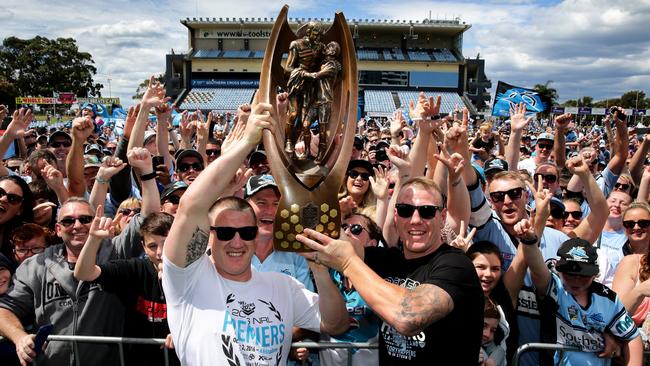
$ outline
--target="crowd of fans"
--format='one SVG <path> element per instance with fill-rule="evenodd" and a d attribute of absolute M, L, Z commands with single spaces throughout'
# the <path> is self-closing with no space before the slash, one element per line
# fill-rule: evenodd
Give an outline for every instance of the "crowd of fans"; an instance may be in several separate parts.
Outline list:
<path fill-rule="evenodd" d="M 306 349 L 278 350 L 272 361 L 263 351 L 240 348 L 246 364 L 273 364 L 277 360 L 328 365 L 344 365 L 350 352 L 354 365 L 428 364 L 447 357 L 459 364 L 504 365 L 512 363 L 517 346 L 533 342 L 555 343 L 580 349 L 568 352 L 529 352 L 522 357 L 521 364 L 642 364 L 643 352 L 650 344 L 650 213 L 650 169 L 647 158 L 650 151 L 650 135 L 638 135 L 621 108 L 613 107 L 601 124 L 578 124 L 569 113 L 534 122 L 523 104 L 514 106 L 507 121 L 470 121 L 466 108 L 448 116 L 439 114 L 440 100 L 423 95 L 407 108 L 414 124 L 407 123 L 404 112 L 397 110 L 385 128 L 371 120 L 359 120 L 346 176 L 338 194 L 342 218 L 340 241 L 307 230 L 299 239 L 316 251 L 305 255 L 273 250 L 273 227 L 280 194 L 261 142 L 246 136 L 254 124 L 269 120 L 271 130 L 278 115 L 243 104 L 232 115 L 184 111 L 179 126 L 172 125 L 172 107 L 159 84 L 152 82 L 140 103 L 129 109 L 122 134 L 95 122 L 96 107 L 87 103 L 67 128 L 36 127 L 31 110 L 0 108 L 0 120 L 12 116 L 0 140 L 0 151 L 5 157 L 0 174 L 0 333 L 5 339 L 0 350 L 0 365 L 23 364 L 42 359 L 47 365 L 92 364 L 120 364 L 116 346 L 77 342 L 51 342 L 37 350 L 34 333 L 44 325 L 53 324 L 51 334 L 165 338 L 168 349 L 188 342 L 168 321 L 167 272 L 192 264 L 196 258 L 174 259 L 164 250 L 171 229 L 177 242 L 179 229 L 172 229 L 202 197 L 198 185 L 207 187 L 214 178 L 215 198 L 238 197 L 254 212 L 254 226 L 211 228 L 218 243 L 239 240 L 254 243 L 250 265 L 258 272 L 279 272 L 297 279 L 302 290 L 324 294 L 331 281 L 343 298 L 348 318 L 345 329 L 332 322 L 314 327 L 311 320 L 294 324 L 289 340 L 317 340 L 337 342 L 379 342 L 379 349 Z M 158 346 L 127 345 L 126 364 L 163 365 L 163 355 Z M 313 130 L 310 146 L 298 145 L 295 150 L 318 152 L 318 130 Z M 280 94 L 272 111 L 287 111 L 286 95 Z M 181 348 L 171 364 L 193 363 Z M 255 310 L 241 300 L 241 313 Z"/>

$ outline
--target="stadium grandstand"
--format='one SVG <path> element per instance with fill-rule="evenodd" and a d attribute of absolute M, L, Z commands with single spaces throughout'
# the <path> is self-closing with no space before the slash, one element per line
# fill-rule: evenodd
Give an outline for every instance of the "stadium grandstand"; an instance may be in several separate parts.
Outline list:
<path fill-rule="evenodd" d="M 419 90 L 442 96 L 442 113 L 448 113 L 458 106 L 467 106 L 473 115 L 479 113 L 489 106 L 491 82 L 484 73 L 484 59 L 465 59 L 462 53 L 463 34 L 472 27 L 459 19 L 439 20 L 425 19 L 420 21 L 364 19 L 348 19 L 357 52 L 359 76 L 359 113 L 371 117 L 388 117 L 397 108 L 408 105 L 409 101 L 416 99 Z M 189 49 L 185 54 L 167 54 L 165 82 L 180 109 L 195 109 L 225 111 L 233 110 L 240 104 L 250 102 L 258 83 L 265 48 L 274 22 L 273 18 L 188 18 L 180 22 L 187 28 Z M 294 31 L 307 22 L 314 20 L 321 21 L 326 28 L 332 23 L 332 19 L 290 18 L 289 23 Z"/>

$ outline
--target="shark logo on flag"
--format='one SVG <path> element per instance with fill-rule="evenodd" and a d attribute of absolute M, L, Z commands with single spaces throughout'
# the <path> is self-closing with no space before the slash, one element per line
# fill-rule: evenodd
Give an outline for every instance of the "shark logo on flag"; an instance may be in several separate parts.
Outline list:
<path fill-rule="evenodd" d="M 544 112 L 547 108 L 547 104 L 542 101 L 538 92 L 534 90 L 521 87 L 515 86 L 499 81 L 497 86 L 496 95 L 492 111 L 492 116 L 508 117 L 510 113 L 510 109 L 516 105 L 523 102 L 526 106 L 526 113 L 529 114 Z"/>

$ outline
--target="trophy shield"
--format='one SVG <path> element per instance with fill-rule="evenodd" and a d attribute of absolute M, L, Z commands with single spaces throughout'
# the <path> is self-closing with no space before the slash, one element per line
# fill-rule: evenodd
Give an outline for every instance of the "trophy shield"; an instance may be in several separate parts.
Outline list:
<path fill-rule="evenodd" d="M 356 125 L 358 82 L 355 49 L 351 33 L 344 16 L 340 11 L 336 13 L 333 24 L 325 31 L 323 25 L 313 22 L 305 23 L 295 34 L 287 22 L 288 6 L 284 5 L 276 20 L 266 48 L 261 72 L 259 89 L 256 97 L 259 102 L 269 103 L 273 106 L 278 125 L 275 135 L 266 129 L 263 133 L 263 142 L 270 166 L 281 196 L 274 223 L 274 250 L 303 252 L 312 250 L 296 240 L 296 236 L 308 227 L 333 238 L 339 238 L 341 221 L 338 192 L 343 181 L 351 154 Z M 289 111 L 284 115 L 278 115 L 276 98 L 279 87 L 289 93 Z M 286 64 L 282 64 L 283 54 L 288 54 Z M 306 149 L 296 149 L 301 143 Z"/>

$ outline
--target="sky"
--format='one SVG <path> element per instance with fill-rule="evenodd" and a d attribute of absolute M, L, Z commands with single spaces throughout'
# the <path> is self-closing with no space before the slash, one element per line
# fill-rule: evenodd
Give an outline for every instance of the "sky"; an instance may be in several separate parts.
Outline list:
<path fill-rule="evenodd" d="M 31 38 L 37 35 L 53 38 L 72 37 L 76 39 L 81 50 L 92 54 L 98 70 L 95 80 L 104 85 L 103 96 L 120 97 L 124 105 L 129 105 L 139 83 L 150 75 L 164 72 L 166 55 L 172 49 L 178 53 L 187 51 L 187 30 L 179 21 L 188 17 L 275 17 L 284 3 L 290 4 L 289 17 L 331 17 L 339 9 L 349 18 L 422 20 L 430 16 L 435 19 L 452 19 L 458 17 L 472 26 L 464 35 L 463 55 L 470 59 L 479 54 L 486 62 L 486 74 L 495 87 L 498 80 L 525 87 L 552 81 L 550 85 L 558 90 L 561 101 L 588 95 L 598 100 L 617 97 L 626 91 L 640 89 L 650 95 L 650 0 L 575 0 L 553 1 L 501 0 L 474 1 L 368 0 L 347 1 L 315 0 L 291 1 L 263 0 L 198 0 L 182 1 L 160 0 L 114 0 L 110 1 L 88 0 L 1 0 L 0 5 L 0 38 L 11 36 Z"/>

